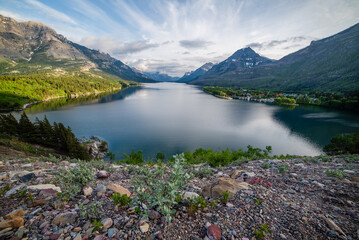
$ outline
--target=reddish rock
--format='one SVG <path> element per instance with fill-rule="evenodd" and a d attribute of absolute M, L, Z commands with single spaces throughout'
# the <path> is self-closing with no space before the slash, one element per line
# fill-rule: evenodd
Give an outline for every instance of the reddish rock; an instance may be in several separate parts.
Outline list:
<path fill-rule="evenodd" d="M 221 240 L 222 234 L 222 230 L 216 225 L 212 225 L 214 224 L 210 225 L 207 229 L 207 234 L 210 240 Z"/>
<path fill-rule="evenodd" d="M 269 181 L 261 179 L 262 178 L 257 177 L 254 177 L 250 178 L 247 182 L 248 184 L 255 185 L 263 185 L 267 187 L 272 187 L 272 185 Z"/>
<path fill-rule="evenodd" d="M 50 236 L 50 240 L 55 240 L 59 238 L 61 234 L 51 234 Z"/>
<path fill-rule="evenodd" d="M 16 210 L 13 211 L 5 216 L 4 219 L 11 219 L 17 217 L 21 217 L 25 215 L 26 213 L 26 211 L 25 213 L 21 207 L 20 209 Z"/>

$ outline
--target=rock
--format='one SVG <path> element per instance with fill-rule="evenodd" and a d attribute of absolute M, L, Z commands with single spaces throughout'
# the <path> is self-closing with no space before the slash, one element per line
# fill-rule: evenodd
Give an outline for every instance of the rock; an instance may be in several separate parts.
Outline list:
<path fill-rule="evenodd" d="M 110 175 L 110 173 L 104 170 L 100 170 L 102 171 L 98 171 L 96 175 L 97 177 L 97 178 L 101 179 L 108 178 Z"/>
<path fill-rule="evenodd" d="M 10 227 L 8 228 L 6 228 L 0 231 L 0 239 L 6 239 L 6 236 L 9 236 L 13 234 L 12 228 Z"/>
<path fill-rule="evenodd" d="M 48 202 L 50 201 L 46 199 L 35 199 L 37 200 L 33 200 L 30 205 L 32 206 L 30 207 L 34 207 L 43 205 Z"/>
<path fill-rule="evenodd" d="M 5 195 L 5 197 L 9 197 L 13 194 L 14 194 L 19 190 L 24 187 L 26 187 L 26 186 L 25 184 L 21 184 L 16 186 L 15 187 L 8 191 Z"/>
<path fill-rule="evenodd" d="M 21 177 L 20 180 L 22 182 L 27 182 L 37 177 L 36 176 L 34 173 L 30 173 L 28 174 L 27 174 Z"/>
<path fill-rule="evenodd" d="M 10 171 L 8 174 L 10 179 L 12 179 L 14 177 L 18 177 L 20 178 L 24 176 L 25 175 L 29 174 L 31 172 L 27 171 Z"/>
<path fill-rule="evenodd" d="M 96 190 L 98 192 L 105 193 L 106 191 L 106 187 L 103 185 L 101 185 L 97 187 Z"/>
<path fill-rule="evenodd" d="M 234 208 L 236 207 L 232 204 L 228 202 L 227 201 L 226 206 L 229 208 Z"/>
<path fill-rule="evenodd" d="M 104 219 L 100 222 L 103 224 L 103 228 L 106 229 L 110 228 L 113 224 L 113 220 L 111 218 L 108 218 Z"/>
<path fill-rule="evenodd" d="M 205 186 L 202 190 L 202 195 L 205 197 L 218 197 L 222 196 L 223 192 L 227 191 L 232 195 L 236 193 L 241 190 L 246 190 L 250 189 L 248 183 L 229 178 L 218 178 L 220 179 L 216 179 L 211 183 Z"/>
<path fill-rule="evenodd" d="M 337 232 L 340 233 L 340 234 L 345 236 L 345 234 L 342 230 L 334 221 L 329 218 L 325 218 L 325 220 L 328 225 L 332 230 Z"/>
<path fill-rule="evenodd" d="M 352 176 L 351 181 L 355 182 L 359 182 L 359 177 L 353 177 Z"/>
<path fill-rule="evenodd" d="M 75 238 L 72 239 L 74 240 L 82 240 L 82 237 L 80 233 L 78 234 L 77 234 Z"/>
<path fill-rule="evenodd" d="M 114 183 L 107 185 L 108 186 L 106 187 L 114 192 L 122 194 L 122 195 L 125 194 L 129 197 L 131 196 L 131 194 L 129 190 L 117 184 L 112 184 Z"/>
<path fill-rule="evenodd" d="M 24 215 L 28 212 L 24 212 L 22 208 L 15 210 L 5 216 L 4 219 L 13 219 L 11 218 L 26 216 Z"/>
<path fill-rule="evenodd" d="M 22 239 L 25 231 L 26 230 L 24 226 L 22 226 L 16 231 L 15 235 L 17 238 Z"/>
<path fill-rule="evenodd" d="M 107 233 L 109 238 L 110 238 L 114 237 L 115 233 L 116 235 L 117 229 L 115 228 L 111 228 L 107 231 L 109 232 Z"/>
<path fill-rule="evenodd" d="M 54 240 L 58 239 L 61 235 L 62 234 L 56 234 L 54 233 L 50 235 L 50 240 Z"/>
<path fill-rule="evenodd" d="M 95 237 L 94 240 L 102 240 L 106 239 L 105 235 L 99 235 Z"/>
<path fill-rule="evenodd" d="M 8 228 L 18 228 L 24 225 L 24 219 L 21 217 L 16 217 L 12 219 L 11 220 L 3 221 L 0 222 L 0 230 L 2 230 Z"/>
<path fill-rule="evenodd" d="M 37 184 L 39 185 L 34 185 L 28 186 L 28 189 L 33 190 L 39 190 L 50 189 L 54 190 L 58 192 L 61 192 L 61 188 L 56 186 L 53 184 Z"/>
<path fill-rule="evenodd" d="M 90 186 L 84 186 L 82 190 L 83 190 L 83 192 L 84 196 L 88 197 L 89 196 L 92 194 L 93 190 Z"/>
<path fill-rule="evenodd" d="M 240 176 L 241 176 L 244 171 L 242 170 L 234 170 L 230 175 L 231 178 L 235 179 Z"/>
<path fill-rule="evenodd" d="M 252 177 L 246 182 L 252 185 L 263 185 L 267 187 L 272 187 L 272 185 L 269 181 L 261 179 L 262 178 L 256 177 Z"/>
<path fill-rule="evenodd" d="M 41 198 L 46 198 L 52 196 L 57 196 L 58 192 L 56 190 L 52 189 L 44 189 L 40 191 L 39 196 Z"/>
<path fill-rule="evenodd" d="M 148 216 L 149 218 L 155 220 L 153 219 L 157 219 L 161 218 L 161 214 L 156 211 L 152 210 L 149 210 L 148 212 Z"/>
<path fill-rule="evenodd" d="M 56 216 L 53 221 L 52 224 L 55 225 L 64 225 L 66 224 L 75 222 L 77 215 L 77 214 L 72 212 L 68 212 L 66 213 L 62 213 Z"/>
<path fill-rule="evenodd" d="M 185 200 L 193 198 L 197 198 L 199 195 L 197 193 L 193 192 L 185 192 L 184 195 L 184 197 L 183 197 Z"/>
<path fill-rule="evenodd" d="M 149 229 L 149 224 L 147 223 L 145 223 L 140 226 L 140 230 L 142 233 L 146 233 Z"/>
<path fill-rule="evenodd" d="M 222 230 L 216 225 L 213 224 L 211 225 L 207 228 L 207 234 L 210 240 L 221 240 L 222 234 Z"/>
<path fill-rule="evenodd" d="M 0 172 L 0 180 L 4 180 L 8 179 L 8 176 L 6 172 L 2 172 L 1 174 Z"/>

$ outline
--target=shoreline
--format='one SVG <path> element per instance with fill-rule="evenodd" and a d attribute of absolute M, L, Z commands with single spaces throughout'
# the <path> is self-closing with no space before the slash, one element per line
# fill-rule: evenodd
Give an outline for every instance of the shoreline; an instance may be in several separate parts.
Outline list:
<path fill-rule="evenodd" d="M 50 97 L 44 100 L 33 102 L 27 103 L 22 106 L 22 108 L 15 109 L 13 108 L 0 108 L 0 112 L 7 113 L 5 112 L 18 111 L 22 111 L 32 106 L 40 103 L 47 102 L 54 99 L 65 98 L 70 98 L 68 99 L 83 97 L 92 95 L 96 95 L 104 93 L 109 93 L 117 91 L 120 91 L 125 89 L 128 88 L 128 87 L 124 88 L 116 88 L 111 91 L 100 91 L 90 92 L 82 94 L 74 94 L 63 96 L 58 96 Z M 128 86 L 130 87 L 132 86 Z"/>

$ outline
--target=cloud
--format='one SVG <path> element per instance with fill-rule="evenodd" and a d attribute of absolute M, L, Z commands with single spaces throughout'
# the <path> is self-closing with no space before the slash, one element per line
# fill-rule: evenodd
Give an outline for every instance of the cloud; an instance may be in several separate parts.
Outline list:
<path fill-rule="evenodd" d="M 150 43 L 147 41 L 136 41 L 134 42 L 129 42 L 119 43 L 119 44 L 116 48 L 111 51 L 114 54 L 119 55 L 130 54 L 143 51 L 151 48 L 155 48 L 159 46 L 159 44 L 155 43 Z"/>
<path fill-rule="evenodd" d="M 0 10 L 0 15 L 1 15 L 15 19 L 17 21 L 26 21 L 21 15 L 5 10 Z"/>
<path fill-rule="evenodd" d="M 94 37 L 88 37 L 80 40 L 80 44 L 82 44 L 90 48 L 95 49 L 117 56 L 121 57 L 123 55 L 127 55 L 143 51 L 149 49 L 157 47 L 161 45 L 157 43 L 153 43 L 147 40 L 136 41 L 130 42 L 121 42 L 113 38 L 105 37 L 100 38 Z"/>
<path fill-rule="evenodd" d="M 27 3 L 31 5 L 45 14 L 58 20 L 59 21 L 67 22 L 68 23 L 73 24 L 77 24 L 72 18 L 65 14 L 50 7 L 36 0 L 25 0 Z"/>
<path fill-rule="evenodd" d="M 246 47 L 250 47 L 255 49 L 260 50 L 270 49 L 275 47 L 279 47 L 283 49 L 288 49 L 301 46 L 306 45 L 307 42 L 310 41 L 314 40 L 316 38 L 304 36 L 296 36 L 287 39 L 281 40 L 275 40 L 263 42 L 259 43 L 260 42 L 254 42 L 247 45 L 246 46 Z M 306 43 L 304 44 L 299 44 L 297 43 L 304 42 Z M 293 44 L 294 43 L 295 43 L 297 44 Z M 290 44 L 289 46 L 287 45 Z"/>
<path fill-rule="evenodd" d="M 213 42 L 201 40 L 182 40 L 180 41 L 179 42 L 180 46 L 185 47 L 183 48 L 191 49 L 204 48 L 210 45 L 215 44 Z"/>

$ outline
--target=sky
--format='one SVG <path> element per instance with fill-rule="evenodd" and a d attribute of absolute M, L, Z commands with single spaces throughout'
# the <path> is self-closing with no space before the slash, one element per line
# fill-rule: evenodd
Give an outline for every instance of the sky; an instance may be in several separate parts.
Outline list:
<path fill-rule="evenodd" d="M 70 40 L 90 48 L 99 50 L 106 53 L 141 71 L 166 73 L 172 76 L 181 76 L 186 72 L 194 70 L 207 62 L 217 63 L 224 60 L 239 49 L 250 46 L 261 55 L 273 59 L 278 59 L 309 45 L 311 41 L 320 39 L 337 33 L 359 22 L 359 0 L 198 0 L 194 1 L 177 0 L 64 0 L 0 0 L 0 15 L 11 17 L 18 21 L 37 21 L 49 26 Z"/>

